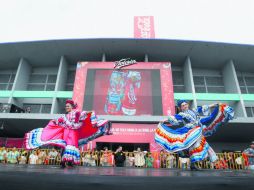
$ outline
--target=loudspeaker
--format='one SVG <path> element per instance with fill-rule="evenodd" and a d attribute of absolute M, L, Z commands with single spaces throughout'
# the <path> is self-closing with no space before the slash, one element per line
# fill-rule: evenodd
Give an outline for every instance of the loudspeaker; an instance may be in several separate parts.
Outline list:
<path fill-rule="evenodd" d="M 13 104 L 0 104 L 0 113 L 24 113 L 24 110 Z"/>

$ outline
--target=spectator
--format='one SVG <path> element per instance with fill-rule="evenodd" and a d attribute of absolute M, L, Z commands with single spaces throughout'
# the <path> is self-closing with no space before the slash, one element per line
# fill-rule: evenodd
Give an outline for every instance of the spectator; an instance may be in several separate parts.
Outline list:
<path fill-rule="evenodd" d="M 31 113 L 31 107 L 29 106 L 25 108 L 25 113 Z"/>
<path fill-rule="evenodd" d="M 100 158 L 100 165 L 103 166 L 108 166 L 108 162 L 107 157 L 105 154 L 102 154 Z"/>
<path fill-rule="evenodd" d="M 102 166 L 112 166 L 112 153 L 110 152 L 109 151 L 107 147 L 104 147 L 104 151 L 103 149 L 101 157 L 100 162 Z"/>
<path fill-rule="evenodd" d="M 123 167 L 124 165 L 124 163 L 126 159 L 125 153 L 122 151 L 122 146 L 119 146 L 115 153 L 114 154 L 115 166 L 118 167 Z"/>
<path fill-rule="evenodd" d="M 94 151 L 90 153 L 91 157 L 90 155 L 90 163 L 89 161 L 90 165 L 90 166 L 94 166 L 92 167 L 97 166 L 98 159 L 97 152 Z"/>
<path fill-rule="evenodd" d="M 87 151 L 89 152 L 83 152 L 82 154 L 82 158 L 83 166 L 91 166 L 91 160 L 92 154 L 91 156 L 91 151 Z"/>
<path fill-rule="evenodd" d="M 29 162 L 27 163 L 32 164 L 38 164 L 38 156 L 35 150 L 33 150 L 29 157 Z"/>
<path fill-rule="evenodd" d="M 56 158 L 58 154 L 58 152 L 54 149 L 53 149 L 49 152 L 48 157 L 49 155 L 49 164 L 55 164 Z"/>
<path fill-rule="evenodd" d="M 129 167 L 133 167 L 134 165 L 135 157 L 134 159 L 133 153 L 129 153 L 126 157 L 126 166 Z"/>
<path fill-rule="evenodd" d="M 153 158 L 151 153 L 147 153 L 146 159 L 145 160 L 147 169 L 148 168 L 152 168 L 153 166 L 154 158 Z"/>
<path fill-rule="evenodd" d="M 44 150 L 39 150 L 39 148 L 37 152 L 38 158 L 38 164 L 41 164 L 39 165 L 44 164 L 46 156 L 46 154 Z"/>
<path fill-rule="evenodd" d="M 2 147 L 1 149 L 0 147 L 0 163 L 6 163 L 7 152 L 5 148 L 6 147 Z"/>
<path fill-rule="evenodd" d="M 160 153 L 160 167 L 162 168 L 166 168 L 167 160 L 167 153 L 163 150 L 161 150 Z"/>
<path fill-rule="evenodd" d="M 176 158 L 175 157 L 173 154 L 168 154 L 166 160 L 167 164 L 167 168 L 171 168 L 172 169 L 174 167 Z"/>
<path fill-rule="evenodd" d="M 250 147 L 251 148 L 246 149 L 244 152 L 248 158 L 248 169 L 254 170 L 254 141 L 252 141 Z"/>
<path fill-rule="evenodd" d="M 61 164 L 62 159 L 62 155 L 61 155 L 60 151 L 57 151 L 57 154 L 55 163 L 56 165 Z M 71 165 L 72 165 L 72 164 L 71 163 Z"/>
<path fill-rule="evenodd" d="M 140 148 L 137 148 L 137 151 L 134 151 L 134 155 L 135 161 L 134 159 L 135 167 L 143 167 L 145 164 L 145 157 L 144 159 L 145 154 L 146 153 L 142 152 Z"/>
<path fill-rule="evenodd" d="M 20 153 L 17 151 L 16 147 L 15 147 L 7 153 L 7 163 L 16 164 L 18 164 L 18 161 Z"/>
<path fill-rule="evenodd" d="M 186 169 L 189 168 L 190 164 L 190 159 L 185 157 L 186 158 L 179 157 L 180 168 L 182 169 Z"/>
<path fill-rule="evenodd" d="M 225 151 L 224 155 L 224 158 L 227 163 L 228 168 L 231 169 L 235 169 L 235 168 L 234 153 L 231 151 L 227 153 Z"/>
<path fill-rule="evenodd" d="M 227 161 L 225 159 L 225 153 L 223 157 L 223 155 L 219 156 L 219 158 L 215 165 L 215 168 L 218 169 L 227 169 L 228 168 Z"/>
<path fill-rule="evenodd" d="M 48 154 L 48 150 L 45 150 L 45 157 L 43 165 L 44 164 L 45 165 L 49 165 L 50 156 Z"/>
<path fill-rule="evenodd" d="M 243 161 L 244 159 L 241 152 L 240 151 L 236 151 L 238 152 L 235 152 L 236 158 L 235 157 L 236 168 L 234 169 L 243 169 Z"/>
<path fill-rule="evenodd" d="M 26 164 L 27 162 L 27 158 L 28 152 L 24 150 L 21 154 L 21 155 L 19 159 L 19 164 Z"/>
<path fill-rule="evenodd" d="M 80 152 L 81 160 L 81 164 L 82 166 L 86 166 L 85 163 L 85 156 L 86 152 Z"/>

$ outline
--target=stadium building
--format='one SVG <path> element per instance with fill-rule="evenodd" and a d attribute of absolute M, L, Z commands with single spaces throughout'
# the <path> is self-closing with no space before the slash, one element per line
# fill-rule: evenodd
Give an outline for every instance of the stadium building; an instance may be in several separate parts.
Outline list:
<path fill-rule="evenodd" d="M 162 39 L 155 39 L 149 38 L 154 35 L 151 30 L 150 36 L 141 32 L 141 37 L 116 39 L 111 38 L 56 40 L 27 42 L 5 43 L 0 44 L 0 145 L 15 146 L 22 146 L 24 134 L 28 131 L 40 127 L 44 127 L 50 119 L 53 119 L 64 113 L 65 100 L 71 98 L 78 102 L 79 109 L 88 110 L 95 110 L 99 116 L 113 121 L 112 136 L 104 136 L 88 144 L 85 148 L 100 148 L 107 146 L 114 149 L 119 144 L 123 145 L 125 149 L 132 150 L 138 147 L 152 151 L 161 150 L 154 142 L 154 132 L 159 121 L 164 120 L 166 115 L 175 113 L 175 101 L 179 99 L 186 99 L 190 101 L 192 107 L 217 102 L 222 102 L 234 107 L 236 118 L 226 126 L 221 128 L 215 135 L 207 139 L 216 151 L 229 150 L 242 150 L 253 140 L 254 124 L 254 46 L 247 45 Z M 132 105 L 128 104 L 126 97 L 133 101 Z M 124 67 L 119 69 L 116 65 Z"/>

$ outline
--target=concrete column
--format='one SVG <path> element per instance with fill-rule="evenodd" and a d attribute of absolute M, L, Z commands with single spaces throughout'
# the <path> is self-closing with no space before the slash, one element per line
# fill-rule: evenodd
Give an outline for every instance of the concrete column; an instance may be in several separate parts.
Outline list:
<path fill-rule="evenodd" d="M 144 62 L 149 62 L 149 59 L 148 54 L 145 54 Z"/>
<path fill-rule="evenodd" d="M 241 93 L 237 77 L 233 61 L 231 60 L 224 65 L 224 66 L 222 70 L 223 79 L 225 91 L 225 93 Z"/>
<path fill-rule="evenodd" d="M 68 63 L 65 57 L 63 55 L 60 60 L 60 62 L 57 77 L 55 88 L 55 92 L 60 91 L 64 91 L 65 89 L 66 84 L 67 80 L 68 72 Z M 58 113 L 59 111 L 58 99 L 55 97 L 54 97 L 52 102 L 51 113 L 51 114 Z"/>
<path fill-rule="evenodd" d="M 21 58 L 17 71 L 17 73 L 14 81 L 13 88 L 11 89 L 16 90 L 26 90 L 27 88 L 27 87 L 32 70 L 32 68 L 30 64 L 29 65 L 28 61 L 23 58 Z"/>
<path fill-rule="evenodd" d="M 232 60 L 229 60 L 224 66 L 222 71 L 225 93 L 228 93 L 241 94 L 241 92 L 237 76 L 234 64 Z M 236 116 L 241 117 L 247 117 L 247 113 L 246 112 L 244 102 L 241 96 L 240 97 L 240 101 L 235 103 L 235 110 Z"/>
<path fill-rule="evenodd" d="M 59 99 L 55 97 L 53 99 L 51 110 L 51 114 L 56 114 L 60 113 L 60 108 Z"/>
<path fill-rule="evenodd" d="M 26 90 L 32 70 L 32 68 L 31 66 L 26 59 L 22 58 L 21 58 L 19 62 L 19 63 L 15 79 L 13 85 L 12 91 L 19 90 Z M 18 105 L 16 106 L 22 107 L 22 101 L 16 99 L 11 96 L 8 101 L 8 103 Z"/>
<path fill-rule="evenodd" d="M 64 91 L 65 89 L 66 84 L 67 80 L 68 68 L 68 63 L 65 57 L 63 55 L 60 60 L 60 62 L 58 70 L 57 78 L 56 80 L 55 91 Z"/>
<path fill-rule="evenodd" d="M 185 92 L 188 93 L 192 93 L 193 95 L 193 103 L 192 107 L 197 107 L 197 102 L 195 94 L 195 88 L 193 79 L 193 75 L 191 63 L 190 57 L 187 57 L 183 66 L 184 83 L 185 88 Z"/>
<path fill-rule="evenodd" d="M 102 55 L 102 62 L 106 62 L 106 54 L 104 52 Z"/>

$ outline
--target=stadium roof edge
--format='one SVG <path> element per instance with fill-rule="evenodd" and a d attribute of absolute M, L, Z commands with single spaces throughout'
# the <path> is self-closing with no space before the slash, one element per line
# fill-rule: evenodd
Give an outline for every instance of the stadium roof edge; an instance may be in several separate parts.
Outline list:
<path fill-rule="evenodd" d="M 58 65 L 60 61 L 61 56 L 65 55 L 67 59 L 72 65 L 79 61 L 100 61 L 103 53 L 106 53 L 106 61 L 114 61 L 122 58 L 129 57 L 137 60 L 138 61 L 143 61 L 145 53 L 149 56 L 149 61 L 169 61 L 176 65 L 182 65 L 184 62 L 187 56 L 190 57 L 193 67 L 210 68 L 221 68 L 228 60 L 233 60 L 236 67 L 237 68 L 242 71 L 254 71 L 254 45 L 236 44 L 217 42 L 194 41 L 180 40 L 154 39 L 147 39 L 107 38 L 99 38 L 95 39 L 74 39 L 52 40 L 21 42 L 1 43 L 0 46 L 0 69 L 17 68 L 20 58 L 26 58 L 31 65 L 36 67 L 45 65 L 50 66 Z"/>

